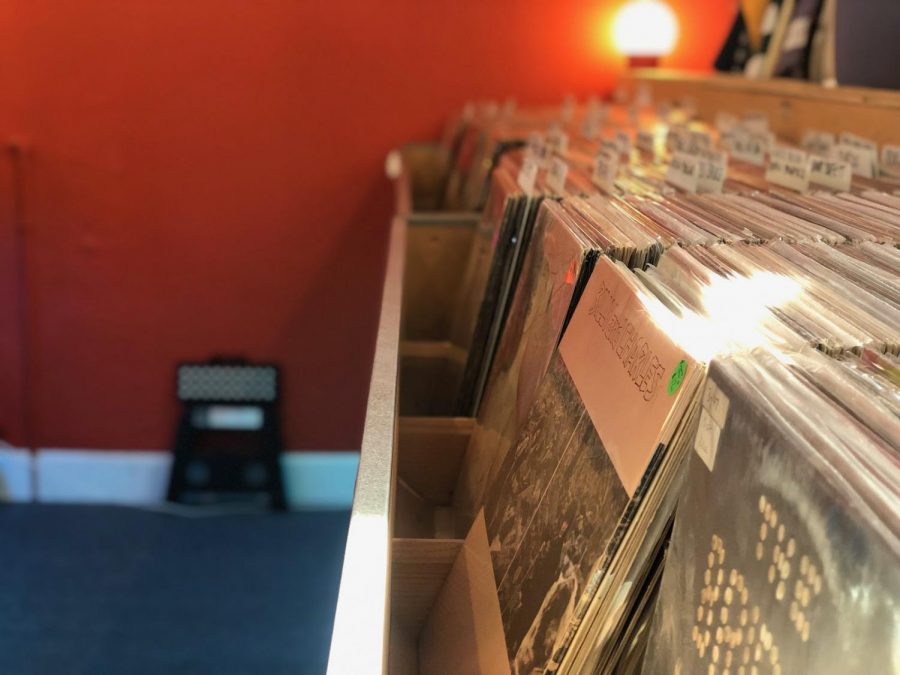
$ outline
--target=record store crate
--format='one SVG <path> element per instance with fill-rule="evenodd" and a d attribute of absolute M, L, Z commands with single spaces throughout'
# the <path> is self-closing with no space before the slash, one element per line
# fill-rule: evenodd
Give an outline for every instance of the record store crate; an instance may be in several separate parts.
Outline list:
<path fill-rule="evenodd" d="M 398 152 L 402 158 L 402 169 L 395 181 L 397 212 L 406 222 L 407 234 L 401 329 L 400 410 L 402 415 L 429 416 L 446 416 L 452 409 L 467 355 L 465 348 L 453 343 L 449 338 L 452 316 L 471 247 L 474 230 L 481 215 L 474 212 L 450 212 L 434 210 L 441 199 L 449 166 L 446 149 L 438 144 L 418 143 L 405 146 Z"/>
<path fill-rule="evenodd" d="M 466 353 L 449 339 L 452 315 L 479 214 L 434 211 L 446 182 L 448 158 L 440 145 L 419 144 L 403 148 L 401 169 L 394 175 L 398 210 L 392 222 L 375 355 L 373 363 L 359 467 L 334 625 L 328 671 L 331 675 L 405 675 L 419 672 L 418 643 L 420 630 L 464 546 L 455 525 L 450 499 L 475 420 L 445 416 L 453 400 L 454 378 L 460 376 Z M 769 115 L 773 129 L 782 137 L 798 141 L 806 128 L 859 133 L 885 143 L 900 114 L 895 96 L 858 88 L 827 89 L 806 83 L 782 81 L 761 82 L 726 76 L 706 77 L 649 71 L 640 72 L 625 85 L 646 84 L 656 101 L 690 96 L 703 120 L 713 122 L 716 112 L 761 111 Z M 449 641 L 465 639 L 462 630 Z"/>

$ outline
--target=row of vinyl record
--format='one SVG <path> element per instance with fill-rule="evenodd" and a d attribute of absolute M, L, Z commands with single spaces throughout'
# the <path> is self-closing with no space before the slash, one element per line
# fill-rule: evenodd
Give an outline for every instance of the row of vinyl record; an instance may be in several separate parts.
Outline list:
<path fill-rule="evenodd" d="M 565 104 L 562 109 L 477 109 L 459 117 L 446 137 L 454 159 L 445 188 L 446 202 L 484 205 L 453 316 L 450 339 L 468 354 L 454 413 L 476 418 L 453 496 L 456 533 L 485 532 L 497 596 L 500 661 L 512 672 L 699 673 L 895 672 L 900 664 L 900 284 L 900 197 L 877 150 L 854 146 L 880 167 L 864 178 L 838 158 L 821 158 L 849 173 L 847 190 L 792 190 L 770 181 L 780 145 L 754 118 L 713 127 L 685 119 L 683 110 L 642 105 L 607 106 Z M 701 194 L 671 167 L 682 160 L 696 169 L 723 168 L 712 191 Z M 765 165 L 727 147 L 760 136 Z M 791 148 L 808 172 L 817 152 Z"/>

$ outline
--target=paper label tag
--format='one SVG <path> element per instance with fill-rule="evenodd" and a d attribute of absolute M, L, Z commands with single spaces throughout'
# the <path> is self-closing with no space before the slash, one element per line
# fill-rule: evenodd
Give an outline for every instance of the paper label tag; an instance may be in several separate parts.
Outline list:
<path fill-rule="evenodd" d="M 805 49 L 809 41 L 810 36 L 811 20 L 809 16 L 799 16 L 791 21 L 786 32 L 783 45 L 783 51 L 787 52 L 799 49 Z"/>
<path fill-rule="evenodd" d="M 721 432 L 725 425 L 730 402 L 713 380 L 708 379 L 703 393 L 700 420 L 694 445 L 695 450 L 709 470 L 713 471 L 719 443 Z"/>
<path fill-rule="evenodd" d="M 594 140 L 599 134 L 602 123 L 598 114 L 588 113 L 583 123 L 582 132 L 584 138 L 589 141 Z"/>
<path fill-rule="evenodd" d="M 883 145 L 881 153 L 881 168 L 883 172 L 890 176 L 900 176 L 900 146 L 894 145 Z"/>
<path fill-rule="evenodd" d="M 652 131 L 646 130 L 639 130 L 636 135 L 635 145 L 639 150 L 653 154 L 655 150 L 654 147 L 654 135 Z"/>
<path fill-rule="evenodd" d="M 626 157 L 630 156 L 631 148 L 631 140 L 628 134 L 623 131 L 617 131 L 615 140 L 618 147 L 618 151 L 620 155 Z"/>
<path fill-rule="evenodd" d="M 698 192 L 705 193 L 721 193 L 727 173 L 727 155 L 723 152 L 715 150 L 703 150 L 697 155 L 700 160 L 697 184 Z"/>
<path fill-rule="evenodd" d="M 850 190 L 853 172 L 850 163 L 819 157 L 811 157 L 809 179 L 811 183 L 824 186 L 837 191 L 845 192 Z"/>
<path fill-rule="evenodd" d="M 614 193 L 614 185 L 618 169 L 618 154 L 604 150 L 597 154 L 594 163 L 594 168 L 592 178 L 593 183 L 597 185 L 603 191 L 610 194 Z"/>
<path fill-rule="evenodd" d="M 741 129 L 737 129 L 732 137 L 730 153 L 735 159 L 758 166 L 763 166 L 765 163 L 765 156 L 768 144 L 768 140 L 764 135 L 753 133 L 749 133 Z"/>
<path fill-rule="evenodd" d="M 517 184 L 524 192 L 528 194 L 532 193 L 539 168 L 538 160 L 530 156 L 525 158 L 517 177 Z"/>
<path fill-rule="evenodd" d="M 841 132 L 839 139 L 840 143 L 846 145 L 863 149 L 877 155 L 878 151 L 878 145 L 873 141 L 849 132 Z"/>
<path fill-rule="evenodd" d="M 695 156 L 682 152 L 675 152 L 668 167 L 666 177 L 666 182 L 684 191 L 691 193 L 696 193 L 698 189 L 698 182 L 700 170 L 700 160 Z"/>
<path fill-rule="evenodd" d="M 715 128 L 721 133 L 727 132 L 731 130 L 739 124 L 738 118 L 733 114 L 726 112 L 717 112 L 715 119 Z"/>
<path fill-rule="evenodd" d="M 618 155 L 619 151 L 619 145 L 615 140 L 606 138 L 608 139 L 602 139 L 600 143 L 600 149 L 602 152 L 606 152 Z"/>
<path fill-rule="evenodd" d="M 804 134 L 801 142 L 801 146 L 810 153 L 816 155 L 823 157 L 828 157 L 836 142 L 834 134 L 813 130 L 807 130 Z"/>
<path fill-rule="evenodd" d="M 765 174 L 765 181 L 800 192 L 807 192 L 809 185 L 810 161 L 807 153 L 796 149 L 781 147 L 775 147 L 772 152 Z"/>
<path fill-rule="evenodd" d="M 741 123 L 744 128 L 751 132 L 758 133 L 767 133 L 770 128 L 768 115 L 764 113 L 756 111 L 751 111 L 744 114 Z"/>
<path fill-rule="evenodd" d="M 546 143 L 551 153 L 564 154 L 568 151 L 568 134 L 559 127 L 554 127 L 547 132 L 546 139 Z"/>
<path fill-rule="evenodd" d="M 686 151 L 690 141 L 690 132 L 684 125 L 671 125 L 667 133 L 666 140 L 666 147 L 672 152 L 681 152 Z"/>
<path fill-rule="evenodd" d="M 557 195 L 564 195 L 566 179 L 568 171 L 568 166 L 565 161 L 558 157 L 554 157 L 551 161 L 547 177 L 547 184 Z"/>
<path fill-rule="evenodd" d="M 842 142 L 833 148 L 832 153 L 832 158 L 850 164 L 854 175 L 860 176 L 866 178 L 875 178 L 875 167 L 871 151 L 857 146 L 851 145 Z"/>

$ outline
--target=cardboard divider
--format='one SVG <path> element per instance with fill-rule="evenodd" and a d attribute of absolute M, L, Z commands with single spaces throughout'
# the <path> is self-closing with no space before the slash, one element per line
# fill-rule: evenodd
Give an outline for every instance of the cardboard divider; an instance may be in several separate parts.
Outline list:
<path fill-rule="evenodd" d="M 456 673 L 478 675 L 501 675 L 509 671 L 499 603 L 483 515 L 479 514 L 465 540 L 455 539 L 394 539 L 391 573 L 391 624 L 389 672 L 393 675 Z"/>
<path fill-rule="evenodd" d="M 446 341 L 403 341 L 400 347 L 399 414 L 403 416 L 427 416 L 444 417 L 453 415 L 458 391 L 462 378 L 466 362 L 466 351 Z"/>
<path fill-rule="evenodd" d="M 398 421 L 397 468 L 397 499 L 395 505 L 394 536 L 427 538 L 455 536 L 457 519 L 451 506 L 452 495 L 475 421 L 471 418 L 400 417 Z"/>

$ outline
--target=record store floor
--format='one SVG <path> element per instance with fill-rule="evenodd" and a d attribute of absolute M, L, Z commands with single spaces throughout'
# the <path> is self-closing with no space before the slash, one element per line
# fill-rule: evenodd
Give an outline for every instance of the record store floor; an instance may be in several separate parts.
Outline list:
<path fill-rule="evenodd" d="M 188 518 L 128 508 L 81 506 L 16 505 L 0 507 L 0 671 L 9 675 L 235 675 L 316 674 L 325 672 L 349 515 L 343 512 L 316 512 Z"/>

